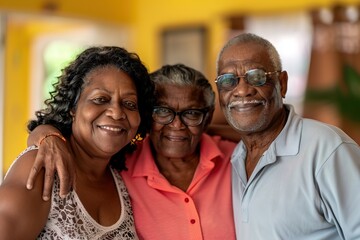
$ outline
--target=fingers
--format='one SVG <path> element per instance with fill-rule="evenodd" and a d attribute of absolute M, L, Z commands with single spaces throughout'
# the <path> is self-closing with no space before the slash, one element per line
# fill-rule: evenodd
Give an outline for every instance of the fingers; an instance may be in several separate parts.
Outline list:
<path fill-rule="evenodd" d="M 48 201 L 50 199 L 53 183 L 53 181 L 54 171 L 49 172 L 48 168 L 46 168 L 45 171 L 44 186 L 43 193 L 43 197 L 42 197 L 44 201 Z"/>
<path fill-rule="evenodd" d="M 33 187 L 37 177 L 39 173 L 42 168 L 45 168 L 44 186 L 43 193 L 43 197 L 42 197 L 44 201 L 48 201 L 50 198 L 52 189 L 53 179 L 55 172 L 54 164 L 48 159 L 49 155 L 45 154 L 45 148 L 40 147 L 37 153 L 32 169 L 29 174 L 26 185 L 27 189 L 31 190 Z"/>
<path fill-rule="evenodd" d="M 60 181 L 60 192 L 59 194 L 61 198 L 65 198 L 68 193 L 70 192 L 73 187 L 75 183 L 75 168 L 74 164 L 73 155 L 69 147 L 67 146 L 63 146 L 61 147 L 57 147 L 56 155 L 55 156 L 56 160 L 55 163 L 55 167 L 59 177 Z"/>
<path fill-rule="evenodd" d="M 40 148 L 39 148 L 31 171 L 30 172 L 28 177 L 26 186 L 29 190 L 33 188 L 36 178 L 40 170 L 44 165 L 44 163 L 46 156 L 44 149 Z"/>
<path fill-rule="evenodd" d="M 27 189 L 32 189 L 36 180 L 36 178 L 39 174 L 40 170 L 45 169 L 43 194 L 43 200 L 48 201 L 50 197 L 52 188 L 53 180 L 55 172 L 55 167 L 54 167 L 52 150 L 51 146 L 51 142 L 47 141 L 43 141 L 43 142 L 39 147 L 32 169 L 29 174 L 26 185 Z"/>
<path fill-rule="evenodd" d="M 38 173 L 38 171 L 39 167 L 35 165 L 35 162 L 34 164 L 31 171 L 30 172 L 27 180 L 27 184 L 26 185 L 27 189 L 31 190 L 33 188 L 34 182 L 35 179 Z"/>
<path fill-rule="evenodd" d="M 72 187 L 72 185 L 74 181 L 74 177 L 72 174 L 68 174 L 73 171 L 72 169 L 65 171 L 63 170 L 67 168 L 64 166 L 61 167 L 57 166 L 58 175 L 60 180 L 60 193 L 59 193 L 61 198 L 65 198 L 68 193 L 69 193 Z"/>
<path fill-rule="evenodd" d="M 45 168 L 45 174 L 43 188 L 43 198 L 46 202 L 49 200 L 51 195 L 55 172 L 57 172 L 59 178 L 60 184 L 60 190 L 59 194 L 61 198 L 65 198 L 65 197 L 70 191 L 75 182 L 75 170 L 73 156 L 71 149 L 63 140 L 57 137 L 47 137 L 42 139 L 32 170 L 29 175 L 27 182 L 27 188 L 30 189 L 33 187 L 36 178 L 41 168 Z"/>
<path fill-rule="evenodd" d="M 44 201 L 48 201 L 49 200 L 51 195 L 54 178 L 55 172 L 55 166 L 53 160 L 52 155 L 48 154 L 45 154 L 45 156 L 38 156 L 39 154 L 38 152 L 37 158 L 41 158 L 41 162 L 42 161 L 45 163 L 43 165 L 45 169 L 44 181 L 43 192 L 43 199 Z"/>

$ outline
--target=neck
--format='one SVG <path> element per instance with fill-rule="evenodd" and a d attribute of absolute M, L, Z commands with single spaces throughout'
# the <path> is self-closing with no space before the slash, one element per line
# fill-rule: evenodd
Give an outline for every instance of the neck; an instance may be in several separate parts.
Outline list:
<path fill-rule="evenodd" d="M 273 127 L 269 128 L 264 131 L 253 133 L 248 134 L 241 136 L 247 150 L 246 165 L 247 176 L 249 179 L 253 171 L 264 152 L 268 149 L 271 144 L 281 132 L 285 125 L 287 120 L 288 112 L 289 111 L 284 108 L 276 118 L 277 119 L 281 119 L 276 125 L 272 124 Z"/>
<path fill-rule="evenodd" d="M 193 178 L 199 162 L 199 155 L 192 155 L 191 157 L 183 158 L 168 158 L 161 156 L 157 156 L 155 161 L 159 170 L 162 174 L 172 185 L 177 187 L 184 191 L 187 190 Z"/>
<path fill-rule="evenodd" d="M 76 143 L 73 139 L 70 139 L 71 145 L 71 149 L 73 153 L 73 160 L 75 164 L 74 165 L 76 171 L 76 175 L 79 176 L 83 176 L 89 179 L 96 181 L 96 180 L 100 180 L 109 173 L 109 168 L 108 168 L 110 161 L 111 157 L 100 157 L 90 156 L 87 151 L 85 151 L 78 145 Z"/>
<path fill-rule="evenodd" d="M 280 133 L 284 127 L 286 123 L 288 114 L 288 109 L 287 111 L 284 107 L 278 115 L 273 118 L 276 119 L 273 123 L 269 124 L 272 127 L 269 127 L 262 131 L 245 134 L 242 135 L 241 138 L 245 144 L 248 152 L 250 151 L 263 150 L 265 151 L 268 147 L 276 138 Z"/>

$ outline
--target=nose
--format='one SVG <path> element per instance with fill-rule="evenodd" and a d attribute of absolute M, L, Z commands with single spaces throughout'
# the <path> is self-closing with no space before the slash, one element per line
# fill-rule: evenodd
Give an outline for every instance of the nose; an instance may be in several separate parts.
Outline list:
<path fill-rule="evenodd" d="M 106 114 L 107 116 L 111 117 L 116 120 L 124 119 L 126 118 L 126 114 L 121 105 L 122 104 L 116 104 L 114 103 L 107 109 Z"/>
<path fill-rule="evenodd" d="M 177 128 L 179 129 L 187 127 L 183 124 L 183 123 L 180 118 L 180 115 L 176 114 L 172 122 L 168 124 L 170 127 Z"/>
<path fill-rule="evenodd" d="M 247 82 L 244 77 L 240 77 L 238 84 L 237 84 L 233 90 L 234 95 L 240 97 L 245 97 L 250 96 L 256 93 L 256 89 Z"/>

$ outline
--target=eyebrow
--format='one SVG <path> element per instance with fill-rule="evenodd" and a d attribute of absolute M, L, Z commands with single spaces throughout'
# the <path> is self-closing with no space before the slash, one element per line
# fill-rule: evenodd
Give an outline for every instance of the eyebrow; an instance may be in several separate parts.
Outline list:
<path fill-rule="evenodd" d="M 121 95 L 133 95 L 137 96 L 138 95 L 136 89 L 134 90 L 126 89 L 128 90 L 121 90 L 121 93 L 124 93 Z M 94 90 L 107 92 L 108 94 L 112 94 L 112 91 L 109 90 L 105 88 L 97 87 L 92 89 Z"/>

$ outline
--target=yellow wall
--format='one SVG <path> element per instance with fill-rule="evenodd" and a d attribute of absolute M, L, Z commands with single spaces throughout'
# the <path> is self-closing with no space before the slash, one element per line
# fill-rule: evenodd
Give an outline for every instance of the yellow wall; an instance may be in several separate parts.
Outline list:
<path fill-rule="evenodd" d="M 350 4 L 351 3 L 359 3 L 359 0 L 296 0 L 289 1 L 279 0 L 255 0 L 251 1 L 239 0 L 200 0 L 196 1 L 190 0 L 169 0 L 165 1 L 161 0 L 137 0 L 135 24 L 136 38 L 136 50 L 144 60 L 149 65 L 150 69 L 157 69 L 160 65 L 159 53 L 161 52 L 159 34 L 164 28 L 187 26 L 205 26 L 209 32 L 209 65 L 210 63 L 209 73 L 213 76 L 213 65 L 216 54 L 224 41 L 222 32 L 226 26 L 224 21 L 225 17 L 244 14 L 250 15 L 279 14 L 290 11 L 297 11 L 326 6 L 331 6 L 336 3 Z"/>
<path fill-rule="evenodd" d="M 123 0 L 103 0 L 99 1 L 75 0 L 0 0 L 0 9 L 4 12 L 15 12 L 36 13 L 40 13 L 48 15 L 55 15 L 69 17 L 92 19 L 105 22 L 111 22 L 129 24 L 134 21 L 134 6 L 133 1 Z M 51 6 L 55 7 L 50 11 Z"/>
<path fill-rule="evenodd" d="M 37 36 L 44 33 L 65 31 L 76 26 L 69 26 L 65 24 L 40 22 L 32 22 L 31 24 L 23 21 L 9 21 L 7 27 L 6 39 L 5 66 L 4 101 L 4 150 L 3 148 L 4 169 L 6 170 L 14 159 L 26 146 L 27 131 L 26 126 L 29 119 L 30 98 L 29 94 L 31 69 L 30 68 L 31 59 L 30 57 L 32 44 Z"/>
<path fill-rule="evenodd" d="M 5 142 L 3 157 L 4 155 L 4 168 L 7 169 L 10 163 L 15 156 L 14 152 L 24 148 L 26 137 L 26 124 L 28 113 L 28 106 L 27 101 L 28 97 L 29 61 L 29 38 L 26 33 L 27 32 L 22 25 L 13 24 L 8 30 L 6 37 L 7 48 L 5 58 L 5 72 L 4 95 L 4 144 Z"/>
<path fill-rule="evenodd" d="M 239 0 L 200 0 L 196 1 L 190 0 L 133 0 L 129 1 L 125 0 L 105 0 L 99 1 L 75 0 L 77 1 L 69 0 L 0 0 L 0 10 L 7 12 L 17 11 L 30 12 L 90 19 L 118 24 L 132 27 L 135 33 L 134 42 L 135 49 L 152 70 L 159 67 L 159 33 L 163 28 L 181 26 L 196 26 L 201 25 L 206 27 L 209 31 L 209 42 L 211 48 L 215 46 L 215 49 L 210 49 L 211 53 L 210 56 L 218 49 L 222 39 L 218 35 L 222 28 L 224 17 L 237 14 L 248 14 L 252 15 L 267 14 L 276 14 L 289 11 L 296 11 L 325 6 L 331 6 L 337 3 L 342 4 L 352 4 L 359 3 L 359 0 L 295 0 L 291 1 L 277 0 L 255 0 L 251 1 Z M 55 10 L 51 11 L 44 10 L 44 6 L 49 5 L 49 3 L 53 3 L 57 6 Z"/>
<path fill-rule="evenodd" d="M 321 0 L 296 0 L 292 1 L 274 0 L 255 0 L 251 1 L 239 0 L 224 0 L 220 1 L 210 0 L 169 0 L 165 1 L 161 0 L 104 0 L 100 1 L 74 0 L 0 0 L 0 13 L 24 12 L 83 18 L 112 23 L 118 26 L 130 28 L 132 33 L 132 50 L 137 52 L 148 67 L 152 71 L 160 67 L 161 46 L 160 33 L 165 29 L 173 27 L 202 26 L 208 30 L 206 69 L 205 73 L 211 80 L 215 75 L 214 65 L 216 56 L 224 40 L 225 32 L 227 28 L 225 18 L 232 15 L 242 15 L 277 14 L 288 11 L 296 11 L 308 9 L 315 7 L 330 6 L 336 2 L 346 4 L 359 3 L 359 0 L 345 0 L 341 1 Z M 26 122 L 28 121 L 29 97 L 28 93 L 30 74 L 29 66 L 31 45 L 38 34 L 49 31 L 58 31 L 62 27 L 39 23 L 30 24 L 12 23 L 7 27 L 6 40 L 5 73 L 4 96 L 5 100 L 4 113 L 4 161 L 6 170 L 15 157 L 24 149 L 27 135 L 26 130 Z M 58 4 L 53 12 L 44 11 L 44 7 L 48 2 Z"/>

